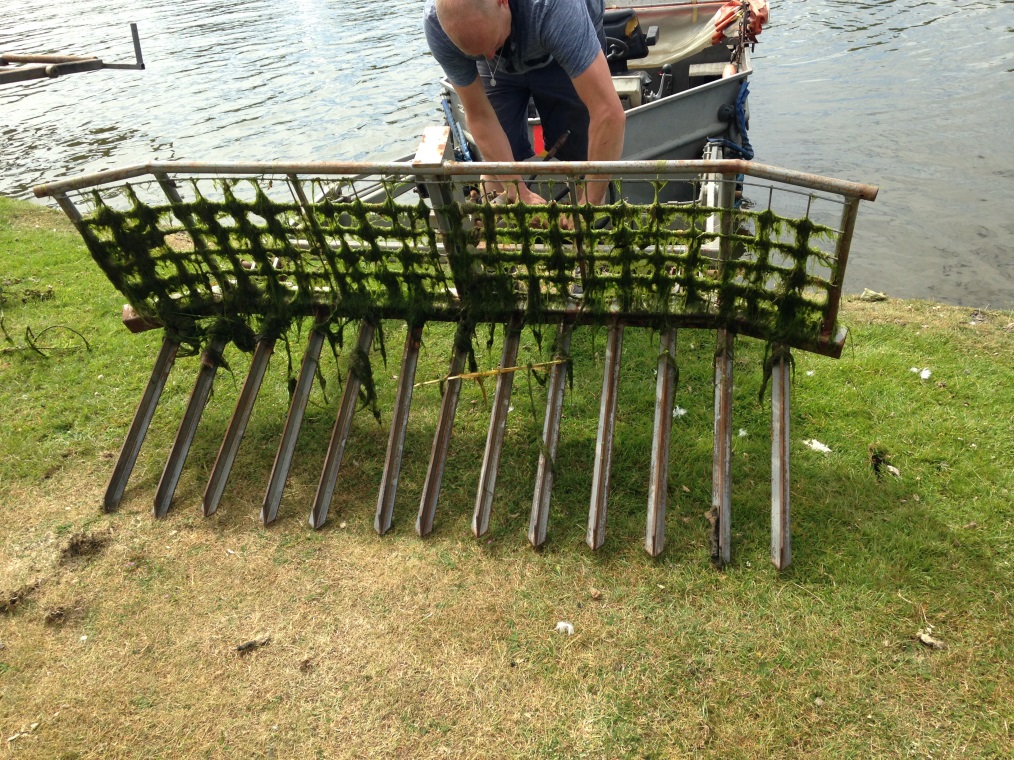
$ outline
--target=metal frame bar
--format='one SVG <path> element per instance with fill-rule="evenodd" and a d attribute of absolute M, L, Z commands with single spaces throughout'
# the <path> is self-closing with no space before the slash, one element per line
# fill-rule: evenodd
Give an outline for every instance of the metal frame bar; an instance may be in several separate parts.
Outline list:
<path fill-rule="evenodd" d="M 318 529 L 324 526 L 329 509 L 356 407 L 361 379 L 353 366 L 348 373 L 339 409 L 336 418 L 309 519 L 311 527 Z M 363 320 L 360 326 L 356 351 L 368 354 L 376 331 L 376 324 L 369 320 Z"/>
<path fill-rule="evenodd" d="M 9 84 L 43 78 L 56 78 L 63 75 L 104 69 L 141 70 L 145 69 L 136 23 L 130 23 L 135 60 L 135 64 L 109 64 L 94 56 L 79 56 L 5 53 L 0 55 L 0 85 Z M 3 71 L 2 68 L 12 64 L 28 64 L 9 71 Z"/>
<path fill-rule="evenodd" d="M 448 373 L 450 379 L 446 381 L 438 420 L 431 451 L 431 455 L 423 488 L 416 525 L 416 532 L 421 536 L 427 536 L 432 530 L 442 478 L 447 458 L 462 381 L 458 376 L 462 372 L 468 352 L 455 346 Z"/>
<path fill-rule="evenodd" d="M 264 525 L 271 524 L 276 519 L 290 467 L 303 417 L 319 362 L 321 352 L 325 338 L 324 332 L 315 328 L 310 330 L 307 348 L 305 352 L 285 423 L 282 436 L 262 503 L 261 520 Z"/>
<path fill-rule="evenodd" d="M 734 365 L 734 334 L 726 329 L 718 329 L 717 334 L 717 344 L 714 366 L 714 425 L 712 507 L 711 511 L 712 527 L 711 556 L 716 566 L 726 566 L 731 560 L 731 474 L 733 377 Z M 719 243 L 719 279 L 725 278 L 726 266 L 732 255 L 732 245 L 729 235 L 735 222 L 734 215 L 734 183 L 726 179 L 720 183 L 719 191 L 721 212 L 720 222 L 724 234 Z M 720 314 L 723 307 L 721 301 L 719 307 Z"/>
<path fill-rule="evenodd" d="M 607 505 L 618 399 L 618 390 L 621 365 L 624 325 L 616 319 L 608 328 L 599 419 L 597 432 L 586 543 L 593 550 L 598 549 L 605 539 Z"/>
<path fill-rule="evenodd" d="M 148 382 L 114 466 L 104 497 L 104 510 L 109 513 L 118 507 L 159 401 L 174 363 L 180 344 L 171 339 L 165 337 Z"/>
<path fill-rule="evenodd" d="M 497 377 L 493 406 L 480 475 L 477 495 L 472 524 L 473 534 L 477 537 L 484 535 L 488 529 L 491 510 L 510 406 L 514 377 L 514 372 L 501 372 Z M 515 367 L 519 348 L 522 322 L 519 315 L 505 326 L 505 335 L 500 364 L 501 368 Z"/>
<path fill-rule="evenodd" d="M 726 330 L 718 330 L 714 372 L 714 426 L 712 504 L 710 516 L 711 526 L 711 560 L 718 567 L 727 565 L 731 560 L 731 461 L 732 439 L 732 405 L 734 350 L 734 335 Z"/>
<path fill-rule="evenodd" d="M 249 370 L 237 401 L 236 406 L 213 466 L 203 497 L 203 512 L 206 517 L 214 514 L 217 510 L 236 456 L 247 426 L 276 343 L 275 339 L 261 338 L 256 345 Z"/>
<path fill-rule="evenodd" d="M 771 559 L 777 570 L 785 569 L 791 562 L 790 491 L 790 358 L 786 355 L 774 362 L 771 378 L 772 398 L 772 455 L 771 530 Z"/>
<path fill-rule="evenodd" d="M 650 471 L 645 549 L 653 557 L 659 556 L 664 548 L 671 432 L 673 417 L 672 413 L 677 373 L 674 365 L 677 340 L 677 329 L 670 328 L 662 331 L 657 372 L 655 412 Z"/>
<path fill-rule="evenodd" d="M 159 482 L 153 508 L 155 517 L 164 517 L 170 508 L 180 476 L 198 427 L 202 415 L 210 395 L 216 373 L 227 343 L 226 338 L 215 338 L 202 353 L 201 364 L 193 390 Z"/>
<path fill-rule="evenodd" d="M 555 473 L 555 461 L 559 442 L 564 393 L 568 368 L 567 362 L 552 366 L 547 393 L 547 404 L 542 437 L 542 444 L 539 457 L 528 536 L 530 543 L 538 549 L 546 540 L 550 502 Z M 572 322 L 564 322 L 559 326 L 557 343 L 558 349 L 556 358 L 564 358 L 569 354 L 571 339 L 574 326 Z"/>
<path fill-rule="evenodd" d="M 470 177 L 488 174 L 493 175 L 530 174 L 531 162 L 486 162 L 431 164 L 400 162 L 377 163 L 365 162 L 228 162 L 152 161 L 39 185 L 32 189 L 36 197 L 46 197 L 157 173 L 180 174 L 279 176 L 304 174 L 317 177 L 358 175 L 363 176 L 426 177 Z M 870 185 L 826 177 L 738 159 L 714 160 L 597 162 L 544 162 L 539 164 L 539 176 L 580 176 L 591 173 L 622 177 L 691 180 L 705 174 L 718 174 L 733 178 L 739 174 L 868 201 L 876 200 L 879 188 Z"/>
<path fill-rule="evenodd" d="M 391 424 L 389 440 L 378 500 L 374 526 L 377 533 L 382 535 L 388 531 L 392 524 L 395 501 L 402 462 L 415 377 L 422 337 L 422 326 L 409 326 L 399 377 L 399 382 Z"/>

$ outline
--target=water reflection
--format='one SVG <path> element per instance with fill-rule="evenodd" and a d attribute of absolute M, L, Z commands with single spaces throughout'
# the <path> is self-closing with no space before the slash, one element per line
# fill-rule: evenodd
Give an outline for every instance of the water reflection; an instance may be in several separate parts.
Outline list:
<path fill-rule="evenodd" d="M 440 120 L 436 102 L 438 69 L 427 52 L 420 26 L 421 0 L 295 0 L 286 4 L 261 0 L 81 0 L 6 4 L 0 51 L 91 53 L 113 62 L 133 61 L 128 21 L 139 23 L 147 71 L 105 71 L 0 87 L 0 192 L 24 196 L 35 183 L 151 159 L 269 160 L 382 159 L 411 152 L 423 128 Z M 1014 235 L 1014 147 L 1011 140 L 1013 51 L 1008 0 L 812 0 L 773 4 L 772 22 L 755 52 L 756 72 L 751 88 L 751 140 L 766 163 L 881 185 L 880 200 L 863 208 L 846 285 L 971 305 L 1014 309 L 1014 269 L 1009 252 Z"/>

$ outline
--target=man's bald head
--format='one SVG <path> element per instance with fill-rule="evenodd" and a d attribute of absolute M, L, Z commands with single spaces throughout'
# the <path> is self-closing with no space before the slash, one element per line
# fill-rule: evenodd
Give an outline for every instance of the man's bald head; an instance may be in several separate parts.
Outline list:
<path fill-rule="evenodd" d="M 438 21 L 451 42 L 463 52 L 469 55 L 481 55 L 491 59 L 510 33 L 510 13 L 508 0 L 436 0 L 435 5 Z"/>

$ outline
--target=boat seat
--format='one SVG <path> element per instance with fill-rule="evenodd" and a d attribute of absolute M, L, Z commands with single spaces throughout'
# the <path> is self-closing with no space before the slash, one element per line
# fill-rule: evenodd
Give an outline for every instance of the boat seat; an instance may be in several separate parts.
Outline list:
<path fill-rule="evenodd" d="M 647 57 L 649 47 L 656 43 L 658 35 L 658 28 L 652 25 L 646 34 L 640 25 L 638 18 L 634 10 L 629 8 L 607 9 L 603 18 L 606 41 L 606 57 L 612 74 L 625 73 L 628 69 L 628 61 Z"/>

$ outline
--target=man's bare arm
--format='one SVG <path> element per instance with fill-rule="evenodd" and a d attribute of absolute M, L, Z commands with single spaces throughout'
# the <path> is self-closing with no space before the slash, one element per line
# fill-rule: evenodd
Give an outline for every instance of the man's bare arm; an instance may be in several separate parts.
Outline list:
<path fill-rule="evenodd" d="M 577 92 L 590 114 L 588 161 L 618 161 L 623 150 L 625 115 L 621 103 L 613 85 L 605 55 L 600 53 L 590 67 L 572 81 Z M 588 179 L 587 197 L 579 200 L 599 204 L 604 202 L 607 194 L 609 177 L 604 175 L 590 175 Z"/>
<path fill-rule="evenodd" d="M 484 161 L 499 162 L 511 162 L 515 160 L 507 137 L 486 94 L 480 79 L 478 78 L 468 85 L 463 87 L 454 86 L 464 109 L 469 130 L 481 153 Z M 495 178 L 503 183 L 510 201 L 515 199 L 515 187 L 525 203 L 545 203 L 544 199 L 527 188 L 521 175 L 498 176 Z"/>

